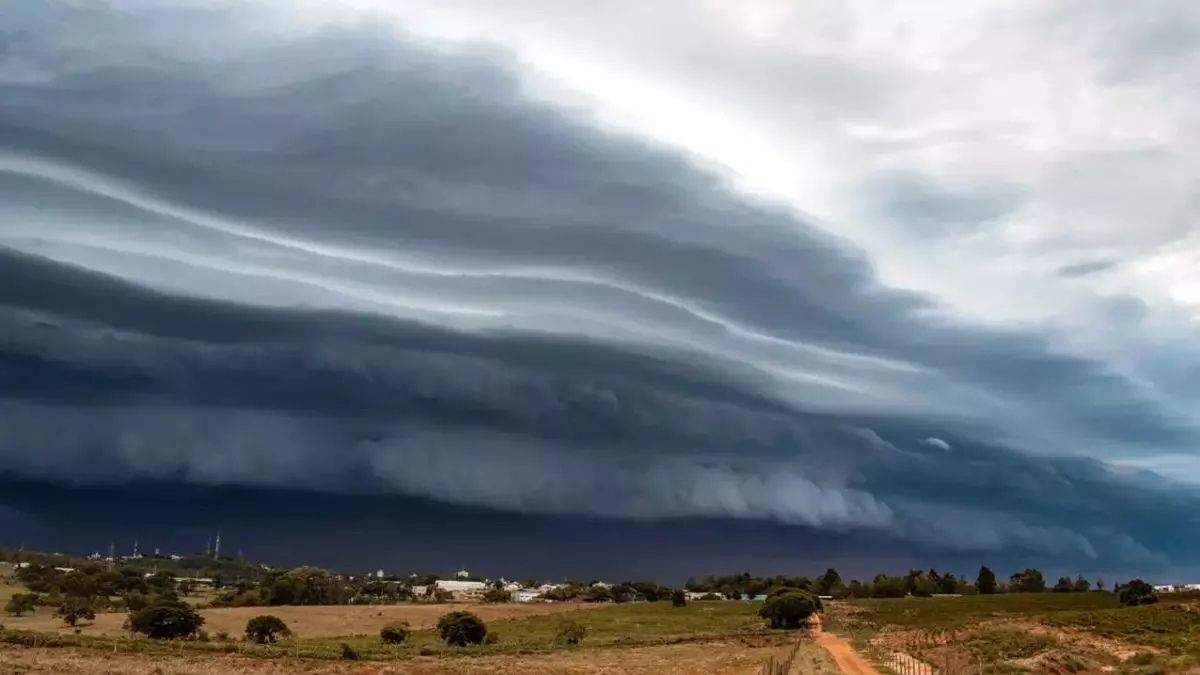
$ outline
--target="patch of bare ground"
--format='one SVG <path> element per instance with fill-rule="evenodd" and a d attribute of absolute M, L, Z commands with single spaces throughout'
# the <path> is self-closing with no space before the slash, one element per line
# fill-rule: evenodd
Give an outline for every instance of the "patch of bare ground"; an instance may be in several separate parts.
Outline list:
<path fill-rule="evenodd" d="M 280 616 L 298 637 L 332 637 L 352 635 L 376 634 L 383 625 L 396 621 L 407 621 L 414 630 L 434 627 L 439 617 L 451 611 L 467 608 L 486 622 L 501 619 L 522 618 L 602 606 L 595 604 L 560 603 L 520 603 L 486 604 L 454 603 L 450 604 L 408 604 L 363 606 L 293 606 L 218 608 L 202 610 L 205 621 L 204 628 L 210 635 L 225 632 L 232 636 L 241 636 L 249 618 L 264 614 Z M 4 625 L 12 629 L 70 633 L 73 629 L 64 627 L 60 619 L 54 617 L 52 609 L 43 607 L 38 612 L 22 617 L 5 618 Z M 127 613 L 99 613 L 92 622 L 81 625 L 79 632 L 84 635 L 99 636 L 121 635 Z"/>
<path fill-rule="evenodd" d="M 779 638 L 751 638 L 637 648 L 575 649 L 537 655 L 514 655 L 448 658 L 418 658 L 407 661 L 365 663 L 295 659 L 260 659 L 229 655 L 177 655 L 113 654 L 101 651 L 66 648 L 47 649 L 0 645 L 0 663 L 4 674 L 37 675 L 61 674 L 84 675 L 294 675 L 336 674 L 341 675 L 477 675 L 500 673 L 520 673 L 524 675 L 666 675 L 756 675 L 766 658 L 780 649 Z"/>

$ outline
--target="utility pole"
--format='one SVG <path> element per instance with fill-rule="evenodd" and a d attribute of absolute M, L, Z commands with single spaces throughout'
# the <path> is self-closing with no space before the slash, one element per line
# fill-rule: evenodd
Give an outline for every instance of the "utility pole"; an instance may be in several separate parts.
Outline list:
<path fill-rule="evenodd" d="M 213 561 L 218 560 L 219 556 L 221 537 L 220 529 L 217 530 L 215 547 L 213 551 Z"/>

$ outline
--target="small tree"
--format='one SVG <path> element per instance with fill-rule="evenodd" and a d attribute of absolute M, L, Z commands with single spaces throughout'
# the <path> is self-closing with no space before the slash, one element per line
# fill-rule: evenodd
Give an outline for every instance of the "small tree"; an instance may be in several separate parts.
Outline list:
<path fill-rule="evenodd" d="M 1118 598 L 1121 604 L 1127 606 L 1132 606 L 1153 604 L 1157 602 L 1158 598 L 1152 586 L 1140 579 L 1135 579 L 1117 587 Z"/>
<path fill-rule="evenodd" d="M 409 624 L 406 622 L 389 623 L 380 629 L 380 634 L 381 640 L 386 644 L 401 644 L 405 642 L 409 634 Z"/>
<path fill-rule="evenodd" d="M 251 618 L 246 624 L 244 632 L 247 639 L 259 644 L 275 643 L 279 638 L 290 636 L 291 631 L 283 620 L 273 615 L 261 615 Z"/>
<path fill-rule="evenodd" d="M 129 629 L 155 639 L 171 639 L 191 637 L 197 633 L 204 622 L 204 618 L 190 606 L 181 602 L 164 600 L 131 613 L 128 619 Z"/>
<path fill-rule="evenodd" d="M 576 645 L 583 641 L 586 635 L 586 627 L 577 621 L 569 620 L 563 620 L 559 625 L 556 637 L 558 643 L 566 645 Z"/>
<path fill-rule="evenodd" d="M 1090 583 L 1080 574 L 1074 582 L 1074 592 L 1086 592 L 1090 590 Z"/>
<path fill-rule="evenodd" d="M 442 616 L 439 620 L 437 626 L 440 636 L 448 645 L 457 646 L 464 646 L 468 644 L 479 644 L 483 642 L 487 634 L 486 624 L 472 613 L 465 611 L 455 611 Z"/>
<path fill-rule="evenodd" d="M 1044 592 L 1046 588 L 1044 577 L 1042 572 L 1034 568 L 1028 568 L 1020 572 L 1011 575 L 1010 580 L 1013 592 Z"/>
<path fill-rule="evenodd" d="M 62 618 L 64 624 L 71 627 L 75 627 L 80 620 L 93 620 L 95 617 L 95 612 L 94 605 L 91 599 L 75 597 L 67 597 L 55 611 L 55 616 Z"/>
<path fill-rule="evenodd" d="M 673 607 L 685 607 L 687 604 L 687 597 L 684 591 L 680 589 L 676 589 L 671 592 L 671 601 Z"/>
<path fill-rule="evenodd" d="M 1069 578 L 1064 576 L 1059 578 L 1052 590 L 1054 592 L 1059 593 L 1074 592 L 1074 585 Z"/>
<path fill-rule="evenodd" d="M 759 612 L 760 616 L 768 620 L 772 628 L 798 628 L 806 625 L 809 618 L 817 609 L 816 603 L 811 595 L 800 591 L 791 591 L 772 597 L 768 598 Z"/>
<path fill-rule="evenodd" d="M 15 593 L 6 604 L 4 610 L 8 615 L 19 617 L 25 613 L 35 611 L 40 599 L 36 593 Z"/>

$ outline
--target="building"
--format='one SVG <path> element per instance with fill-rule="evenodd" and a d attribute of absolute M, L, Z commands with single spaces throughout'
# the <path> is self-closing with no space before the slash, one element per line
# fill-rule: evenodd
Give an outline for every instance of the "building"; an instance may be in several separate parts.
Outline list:
<path fill-rule="evenodd" d="M 468 581 L 460 579 L 453 580 L 439 580 L 434 583 L 435 588 L 442 591 L 449 592 L 454 600 L 478 600 L 482 598 L 487 589 L 487 585 L 483 582 L 475 581 Z"/>

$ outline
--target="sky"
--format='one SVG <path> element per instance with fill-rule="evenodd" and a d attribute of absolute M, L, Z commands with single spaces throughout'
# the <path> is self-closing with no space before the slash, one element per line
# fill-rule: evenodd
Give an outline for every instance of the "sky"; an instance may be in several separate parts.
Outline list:
<path fill-rule="evenodd" d="M 17 2 L 0 23 L 0 543 L 87 552 L 117 540 L 196 548 L 219 526 L 252 557 L 353 568 L 448 569 L 464 563 L 492 573 L 680 578 L 696 572 L 810 572 L 834 563 L 850 573 L 1036 564 L 1055 571 L 1200 580 L 1200 225 L 1200 6 L 1190 2 L 825 2 L 281 1 Z"/>

